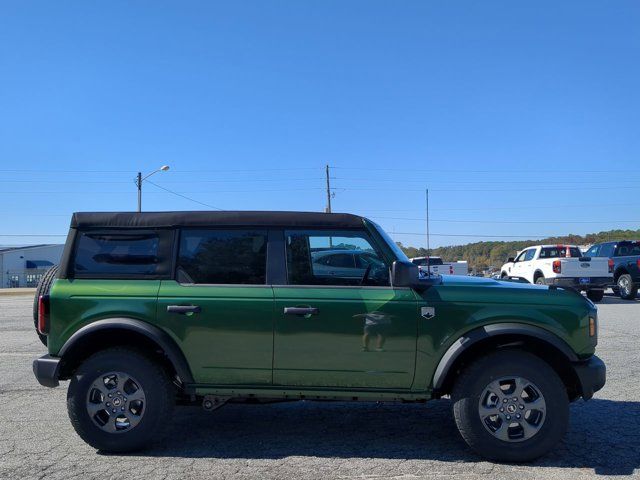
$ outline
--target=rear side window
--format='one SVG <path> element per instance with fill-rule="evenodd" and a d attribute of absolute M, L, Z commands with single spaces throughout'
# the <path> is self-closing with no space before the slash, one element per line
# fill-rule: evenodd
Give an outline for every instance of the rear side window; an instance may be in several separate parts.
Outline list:
<path fill-rule="evenodd" d="M 616 251 L 616 256 L 635 256 L 640 255 L 640 242 L 625 242 L 618 245 Z"/>
<path fill-rule="evenodd" d="M 548 247 L 542 248 L 539 258 L 567 258 L 567 247 L 561 246 L 555 247 Z M 583 256 L 582 253 L 578 247 L 569 247 L 568 250 L 570 257 L 578 258 Z"/>
<path fill-rule="evenodd" d="M 266 284 L 266 265 L 267 231 L 231 230 L 183 230 L 181 233 L 177 268 L 176 272 L 177 280 L 182 283 L 205 284 Z"/>
<path fill-rule="evenodd" d="M 73 269 L 76 276 L 95 277 L 105 277 L 151 276 L 161 274 L 168 270 L 160 252 L 160 233 L 103 233 L 81 232 L 77 240 Z"/>

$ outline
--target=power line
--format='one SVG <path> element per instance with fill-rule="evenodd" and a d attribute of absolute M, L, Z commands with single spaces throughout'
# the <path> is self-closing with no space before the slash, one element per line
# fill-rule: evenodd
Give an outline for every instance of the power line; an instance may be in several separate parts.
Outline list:
<path fill-rule="evenodd" d="M 194 199 L 180 193 L 171 190 L 161 186 L 147 179 L 146 182 L 154 186 L 174 195 L 178 196 L 196 203 L 217 210 L 222 210 L 222 209 L 205 203 Z"/>
<path fill-rule="evenodd" d="M 440 219 L 429 219 L 433 222 L 452 223 L 480 223 L 487 224 L 485 223 L 506 224 L 528 224 L 532 223 L 543 224 L 590 224 L 613 223 L 640 223 L 640 220 L 613 220 L 591 221 L 560 221 L 538 220 L 517 221 L 485 220 L 462 220 Z M 380 216 L 372 216 L 373 219 L 397 220 L 418 221 L 425 222 L 426 218 L 387 217 Z"/>

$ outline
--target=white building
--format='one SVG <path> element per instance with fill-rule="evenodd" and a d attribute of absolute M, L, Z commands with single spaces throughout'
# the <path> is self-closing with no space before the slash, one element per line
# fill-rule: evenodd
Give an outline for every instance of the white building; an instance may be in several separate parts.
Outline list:
<path fill-rule="evenodd" d="M 43 274 L 50 266 L 59 264 L 64 246 L 61 244 L 49 244 L 47 245 L 39 245 L 19 247 L 0 247 L 0 288 L 35 287 Z"/>

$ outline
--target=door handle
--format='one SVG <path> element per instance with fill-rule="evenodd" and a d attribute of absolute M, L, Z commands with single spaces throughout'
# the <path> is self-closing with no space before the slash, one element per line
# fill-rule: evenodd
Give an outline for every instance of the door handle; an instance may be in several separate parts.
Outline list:
<path fill-rule="evenodd" d="M 299 315 L 303 316 L 308 315 L 319 315 L 319 309 L 315 307 L 284 307 L 284 315 Z"/>
<path fill-rule="evenodd" d="M 201 313 L 201 307 L 196 305 L 167 305 L 167 313 L 179 314 L 184 315 L 196 313 Z"/>

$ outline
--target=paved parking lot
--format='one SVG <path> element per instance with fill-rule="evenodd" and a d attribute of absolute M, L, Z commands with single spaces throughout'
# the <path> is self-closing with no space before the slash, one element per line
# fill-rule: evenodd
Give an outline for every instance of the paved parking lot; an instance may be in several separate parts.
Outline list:
<path fill-rule="evenodd" d="M 482 478 L 589 478 L 598 475 L 640 475 L 640 299 L 630 303 L 608 296 L 600 306 L 601 331 L 599 353 L 608 365 L 608 383 L 593 401 L 572 404 L 571 425 L 567 437 L 555 452 L 530 465 L 504 465 L 485 462 L 469 451 L 457 433 L 446 401 L 431 402 L 425 405 L 363 404 L 300 402 L 255 406 L 229 405 L 214 413 L 206 413 L 197 407 L 177 409 L 167 434 L 147 451 L 135 455 L 117 456 L 100 454 L 83 443 L 72 429 L 67 418 L 65 402 L 66 384 L 56 390 L 38 386 L 31 372 L 31 360 L 45 351 L 32 330 L 31 313 L 32 296 L 0 296 L 0 478 L 121 479 L 251 478 L 314 479 L 320 478 L 413 479 L 435 477 Z"/>

